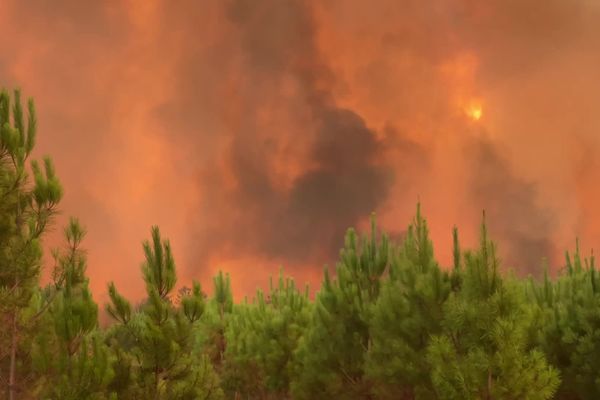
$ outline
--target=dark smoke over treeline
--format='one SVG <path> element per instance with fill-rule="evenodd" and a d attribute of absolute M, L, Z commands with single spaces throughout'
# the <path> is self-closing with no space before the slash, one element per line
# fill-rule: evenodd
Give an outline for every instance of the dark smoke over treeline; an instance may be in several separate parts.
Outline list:
<path fill-rule="evenodd" d="M 248 293 L 281 263 L 299 277 L 316 283 L 323 264 L 335 261 L 346 227 L 363 226 L 372 211 L 388 231 L 399 231 L 413 213 L 417 198 L 436 225 L 430 227 L 442 260 L 450 260 L 450 228 L 457 223 L 466 242 L 473 242 L 483 208 L 505 263 L 524 272 L 538 272 L 542 256 L 558 267 L 561 252 L 579 235 L 588 248 L 600 234 L 597 207 L 600 191 L 594 184 L 600 177 L 591 153 L 600 148 L 599 86 L 600 6 L 595 2 L 515 0 L 361 1 L 247 0 L 169 3 L 164 0 L 87 5 L 75 1 L 37 2 L 6 1 L 0 14 L 0 78 L 3 86 L 20 86 L 38 101 L 41 151 L 53 154 L 67 190 L 63 214 L 77 214 L 88 225 L 93 286 L 99 288 L 119 270 L 125 283 L 137 274 L 140 257 L 139 242 L 151 224 L 159 224 L 174 243 L 176 256 L 187 277 L 208 277 L 220 266 L 234 271 L 234 283 Z M 472 106 L 481 110 L 479 121 L 468 116 Z"/>

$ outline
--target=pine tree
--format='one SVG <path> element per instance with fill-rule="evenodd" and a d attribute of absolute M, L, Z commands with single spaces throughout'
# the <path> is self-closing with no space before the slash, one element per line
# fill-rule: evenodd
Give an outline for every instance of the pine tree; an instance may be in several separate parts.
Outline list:
<path fill-rule="evenodd" d="M 117 323 L 108 334 L 110 344 L 115 356 L 115 378 L 109 388 L 117 393 L 119 399 L 195 399 L 199 398 L 212 399 L 221 398 L 222 394 L 208 357 L 202 353 L 195 339 L 198 334 L 198 323 L 204 312 L 204 297 L 199 284 L 194 282 L 192 290 L 181 298 L 179 307 L 175 307 L 169 299 L 176 283 L 176 272 L 175 263 L 169 242 L 161 240 L 159 229 L 153 226 L 152 233 L 152 243 L 146 241 L 143 246 L 146 260 L 142 268 L 148 298 L 138 311 L 133 312 L 130 303 L 119 294 L 113 284 L 108 285 L 111 302 L 107 307 L 107 311 Z"/>
<path fill-rule="evenodd" d="M 199 322 L 195 340 L 196 345 L 201 352 L 206 355 L 208 361 L 218 375 L 222 375 L 225 362 L 225 356 L 227 349 L 226 333 L 229 322 L 234 311 L 233 292 L 232 294 L 230 276 L 220 271 L 217 275 L 213 277 L 213 295 L 206 303 L 205 310 Z"/>
<path fill-rule="evenodd" d="M 213 279 L 213 287 L 214 293 L 207 310 L 206 316 L 203 321 L 204 325 L 205 345 L 214 366 L 220 370 L 224 360 L 226 349 L 226 342 L 225 333 L 230 315 L 233 311 L 233 296 L 229 274 L 225 274 L 220 271 Z"/>
<path fill-rule="evenodd" d="M 26 389 L 25 375 L 29 375 L 30 367 L 29 350 L 21 346 L 28 341 L 47 305 L 41 308 L 40 312 L 27 320 L 23 318 L 24 313 L 38 292 L 42 253 L 41 240 L 56 212 L 56 208 L 62 196 L 62 189 L 49 158 L 44 159 L 43 169 L 35 160 L 30 163 L 33 174 L 33 185 L 31 185 L 26 166 L 35 144 L 37 129 L 37 121 L 33 100 L 28 100 L 28 113 L 26 117 L 22 106 L 20 92 L 15 90 L 14 101 L 11 108 L 11 98 L 5 90 L 0 95 L 0 324 L 4 327 L 0 341 L 0 360 L 5 360 L 0 365 L 0 380 L 9 400 L 13 400 Z"/>
<path fill-rule="evenodd" d="M 340 399 L 370 399 L 370 385 L 365 373 L 365 358 L 372 344 L 369 323 L 372 306 L 379 296 L 381 279 L 389 264 L 389 244 L 385 234 L 379 241 L 374 218 L 371 222 L 371 234 L 359 240 L 354 230 L 349 230 L 346 236 L 345 245 L 340 254 L 340 260 L 336 268 L 336 278 L 332 280 L 326 268 L 322 285 L 313 308 L 311 323 L 300 342 L 296 355 L 297 359 L 296 378 L 292 384 L 292 392 L 295 399 L 335 398 Z"/>
<path fill-rule="evenodd" d="M 429 238 L 427 223 L 421 214 L 419 205 L 414 221 L 409 227 L 404 242 L 392 259 L 389 279 L 384 282 L 382 291 L 373 309 L 373 317 L 371 321 L 371 334 L 373 338 L 373 344 L 368 356 L 367 368 L 370 376 L 374 383 L 374 391 L 378 399 L 430 399 L 435 397 L 430 378 L 430 366 L 423 355 L 429 343 L 430 336 L 441 333 L 441 321 L 443 317 L 443 306 L 450 292 L 450 278 L 446 272 L 442 272 L 434 258 L 432 242 Z M 455 264 L 459 257 L 455 232 Z"/>
<path fill-rule="evenodd" d="M 225 337 L 228 344 L 225 355 L 224 383 L 234 398 L 240 395 L 247 397 L 267 399 L 283 399 L 290 398 L 290 384 L 293 374 L 293 358 L 300 338 L 309 322 L 308 289 L 302 294 L 296 287 L 292 279 L 285 279 L 281 273 L 276 287 L 271 278 L 270 291 L 266 298 L 262 291 L 258 291 L 254 303 L 244 303 L 236 307 L 227 326 Z"/>
<path fill-rule="evenodd" d="M 478 399 L 551 399 L 559 384 L 558 372 L 548 364 L 543 353 L 533 347 L 533 343 L 528 343 L 530 325 L 532 321 L 524 293 L 518 285 L 499 276 L 499 265 L 494 246 L 488 239 L 485 223 L 482 227 L 481 244 L 478 253 L 465 253 L 465 267 L 463 272 L 461 291 L 451 293 L 444 308 L 443 329 L 442 333 L 433 337 L 427 351 L 427 357 L 432 369 L 431 377 L 438 399 Z"/>
<path fill-rule="evenodd" d="M 110 396 L 106 391 L 108 384 L 112 378 L 112 371 L 107 347 L 103 343 L 101 334 L 97 329 L 98 308 L 91 295 L 85 273 L 86 267 L 86 254 L 80 246 L 86 233 L 77 220 L 72 218 L 65 230 L 67 250 L 55 252 L 56 265 L 54 271 L 54 293 L 50 311 L 45 320 L 51 328 L 37 335 L 33 344 L 34 361 L 41 375 L 36 394 L 45 399 L 77 400 L 92 399 L 106 399 Z"/>
<path fill-rule="evenodd" d="M 597 373 L 600 368 L 600 308 L 600 278 L 596 270 L 593 252 L 590 258 L 581 259 L 578 240 L 573 257 L 567 251 L 565 268 L 555 283 L 550 280 L 547 271 L 542 282 L 538 283 L 531 280 L 528 293 L 532 302 L 538 306 L 537 313 L 538 323 L 534 333 L 550 362 L 558 368 L 561 374 L 562 382 L 557 395 L 558 399 L 584 399 L 600 397 L 600 380 Z"/>

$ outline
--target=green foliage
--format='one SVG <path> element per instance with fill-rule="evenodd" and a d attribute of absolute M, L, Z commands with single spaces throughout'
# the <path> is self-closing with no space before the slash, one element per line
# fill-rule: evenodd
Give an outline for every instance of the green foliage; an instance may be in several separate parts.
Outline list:
<path fill-rule="evenodd" d="M 199 284 L 195 282 L 192 291 L 183 295 L 180 300 L 180 306 L 176 307 L 171 300 L 171 294 L 176 282 L 175 264 L 168 241 L 162 241 L 158 227 L 152 227 L 152 243 L 144 242 L 143 247 L 146 260 L 141 267 L 146 285 L 147 298 L 138 311 L 132 312 L 130 304 L 117 291 L 113 283 L 109 285 L 111 304 L 107 305 L 107 311 L 117 323 L 107 333 L 107 340 L 114 355 L 115 378 L 109 388 L 117 394 L 119 399 L 136 399 L 140 398 L 157 399 L 217 399 L 222 397 L 217 378 L 207 356 L 201 352 L 195 344 L 198 333 L 198 323 L 205 308 L 203 295 Z"/>
<path fill-rule="evenodd" d="M 213 296 L 209 302 L 204 316 L 202 320 L 203 325 L 199 339 L 199 343 L 206 352 L 212 363 L 219 372 L 223 364 L 227 345 L 225 335 L 225 333 L 230 316 L 233 311 L 233 296 L 231 287 L 230 276 L 220 271 L 213 279 Z"/>
<path fill-rule="evenodd" d="M 441 323 L 443 316 L 443 306 L 450 293 L 450 280 L 447 272 L 442 272 L 434 258 L 432 242 L 429 238 L 427 223 L 423 218 L 418 206 L 415 219 L 409 227 L 403 245 L 397 250 L 392 258 L 390 270 L 390 278 L 384 282 L 381 294 L 373 308 L 373 317 L 371 321 L 371 332 L 373 343 L 369 353 L 367 367 L 374 386 L 373 390 L 378 398 L 388 398 L 427 399 L 435 397 L 430 377 L 430 367 L 424 356 L 430 336 L 441 333 Z M 455 253 L 455 262 L 459 255 Z"/>
<path fill-rule="evenodd" d="M 388 268 L 390 252 L 388 239 L 385 235 L 378 239 L 374 217 L 371 219 L 371 236 L 364 236 L 359 240 L 354 230 L 349 230 L 346 236 L 345 245 L 340 254 L 340 261 L 337 265 L 336 272 L 337 278 L 331 279 L 326 269 L 323 283 L 314 305 L 310 324 L 301 340 L 296 353 L 297 360 L 297 378 L 292 384 L 292 394 L 298 399 L 330 398 L 343 399 L 354 399 L 365 398 L 371 390 L 365 371 L 365 358 L 372 344 L 369 324 L 372 306 L 378 299 L 382 277 Z"/>
<path fill-rule="evenodd" d="M 33 100 L 28 100 L 27 113 L 23 110 L 20 91 L 14 91 L 14 102 L 4 89 L 0 94 L 0 327 L 0 377 L 4 383 L 0 388 L 0 395 L 6 394 L 9 399 L 14 399 L 19 393 L 27 393 L 29 389 L 27 382 L 34 378 L 29 348 L 48 305 L 44 303 L 38 313 L 31 313 L 31 307 L 42 297 L 39 286 L 42 252 L 41 240 L 56 212 L 56 208 L 62 196 L 62 189 L 49 158 L 45 158 L 43 171 L 35 160 L 31 164 L 34 178 L 33 185 L 29 178 L 27 163 L 35 144 L 37 129 L 36 115 Z"/>
<path fill-rule="evenodd" d="M 184 295 L 181 299 L 181 304 L 182 310 L 184 315 L 191 324 L 199 320 L 203 314 L 205 309 L 205 305 L 204 296 L 201 290 L 200 284 L 198 282 L 194 282 L 192 291 Z"/>
<path fill-rule="evenodd" d="M 98 308 L 92 297 L 88 287 L 88 280 L 85 275 L 86 265 L 85 252 L 79 247 L 86 233 L 76 219 L 71 219 L 65 231 L 67 243 L 66 250 L 54 252 L 56 264 L 53 274 L 55 284 L 48 289 L 53 298 L 46 321 L 52 328 L 38 334 L 32 346 L 34 361 L 39 377 L 36 394 L 45 399 L 109 399 L 106 389 L 113 375 L 108 350 L 102 340 L 101 333 L 97 329 Z"/>
<path fill-rule="evenodd" d="M 465 267 L 461 291 L 451 293 L 444 307 L 443 330 L 441 334 L 433 336 L 427 350 L 427 358 L 431 366 L 431 378 L 438 397 L 442 399 L 551 399 L 559 384 L 558 372 L 548 364 L 542 352 L 532 347 L 528 333 L 532 321 L 523 291 L 515 284 L 501 278 L 493 244 L 488 241 L 485 223 L 482 228 L 480 249 L 477 253 L 465 253 Z"/>
<path fill-rule="evenodd" d="M 143 244 L 143 248 L 146 260 L 142 267 L 142 270 L 148 293 L 155 292 L 154 296 L 164 300 L 171 292 L 176 282 L 175 263 L 171 251 L 170 243 L 166 241 L 162 244 L 160 236 L 159 228 L 155 225 L 152 229 L 152 244 L 146 240 Z"/>
<path fill-rule="evenodd" d="M 285 279 L 281 274 L 276 287 L 271 280 L 270 291 L 266 298 L 262 292 L 258 291 L 254 303 L 242 303 L 236 308 L 226 329 L 225 338 L 228 345 L 225 354 L 224 384 L 233 397 L 237 395 L 250 396 L 254 398 L 265 398 L 280 399 L 288 397 L 293 376 L 293 359 L 299 340 L 310 320 L 308 294 L 298 291 L 292 279 Z"/>
<path fill-rule="evenodd" d="M 590 258 L 582 259 L 578 241 L 573 259 L 567 251 L 564 271 L 555 282 L 550 280 L 547 271 L 542 282 L 530 282 L 528 293 L 530 300 L 538 306 L 536 315 L 538 318 L 535 331 L 536 338 L 552 364 L 561 369 L 562 383 L 559 390 L 559 398 L 570 398 L 583 399 L 600 397 L 600 381 L 598 372 L 600 368 L 600 279 L 596 270 L 593 252 Z"/>

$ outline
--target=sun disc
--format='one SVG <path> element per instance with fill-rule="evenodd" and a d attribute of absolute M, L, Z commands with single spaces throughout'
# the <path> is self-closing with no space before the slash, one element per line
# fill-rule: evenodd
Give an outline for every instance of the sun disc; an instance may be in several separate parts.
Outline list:
<path fill-rule="evenodd" d="M 479 121 L 481 118 L 483 114 L 483 110 L 481 104 L 471 104 L 465 110 L 468 117 L 475 121 Z"/>

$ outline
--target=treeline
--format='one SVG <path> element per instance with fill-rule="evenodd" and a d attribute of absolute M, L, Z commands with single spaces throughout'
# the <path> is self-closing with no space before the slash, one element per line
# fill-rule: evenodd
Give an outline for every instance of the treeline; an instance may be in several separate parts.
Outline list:
<path fill-rule="evenodd" d="M 546 275 L 541 282 L 501 273 L 496 251 L 483 223 L 478 249 L 462 250 L 455 229 L 453 266 L 443 268 L 436 262 L 426 223 L 419 208 L 401 243 L 392 242 L 372 224 L 370 232 L 361 236 L 349 229 L 334 274 L 326 272 L 314 301 L 290 279 L 280 276 L 266 293 L 259 291 L 252 300 L 234 304 L 228 275 L 220 273 L 213 279 L 213 296 L 207 297 L 197 281 L 190 288 L 177 286 L 176 265 L 169 242 L 162 239 L 158 228 L 152 228 L 150 240 L 143 243 L 144 263 L 140 274 L 146 285 L 146 298 L 135 306 L 109 284 L 110 303 L 105 307 L 113 322 L 108 329 L 98 328 L 98 308 L 88 288 L 83 228 L 75 218 L 64 228 L 65 246 L 53 252 L 52 283 L 40 288 L 41 241 L 53 220 L 63 192 L 50 160 L 28 162 L 36 138 L 36 121 L 33 101 L 24 112 L 18 91 L 13 97 L 0 93 L 0 394 L 9 399 L 58 399 L 62 400 L 107 399 L 468 399 L 600 399 L 600 280 L 592 258 L 582 259 L 578 247 L 556 280 Z"/>

